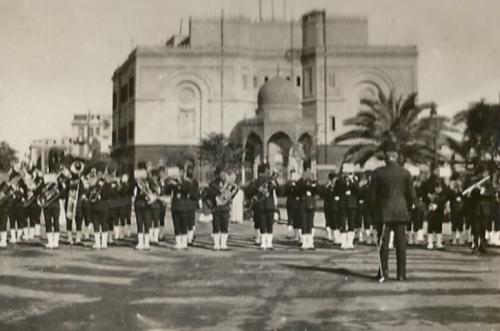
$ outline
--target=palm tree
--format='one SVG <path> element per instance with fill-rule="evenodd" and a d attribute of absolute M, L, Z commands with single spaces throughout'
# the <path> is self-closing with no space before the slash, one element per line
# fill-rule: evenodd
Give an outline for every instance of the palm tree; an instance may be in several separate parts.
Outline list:
<path fill-rule="evenodd" d="M 348 143 L 352 144 L 344 155 L 344 161 L 362 165 L 373 157 L 382 158 L 382 147 L 385 141 L 390 139 L 396 142 L 403 162 L 409 161 L 415 164 L 428 163 L 434 161 L 435 151 L 434 141 L 438 145 L 444 143 L 445 139 L 444 131 L 453 131 L 448 125 L 449 119 L 443 116 L 439 116 L 434 113 L 428 117 L 420 118 L 421 113 L 436 106 L 432 103 L 417 104 L 417 93 L 413 93 L 405 98 L 402 96 L 396 97 L 393 89 L 388 95 L 379 89 L 378 100 L 365 99 L 361 100 L 362 108 L 355 117 L 349 118 L 344 121 L 344 125 L 354 126 L 354 128 L 334 139 L 333 143 Z M 444 159 L 438 155 L 439 161 Z"/>
<path fill-rule="evenodd" d="M 225 167 L 230 165 L 239 170 L 241 166 L 243 149 L 241 145 L 233 140 L 228 138 L 224 134 L 216 133 L 211 133 L 206 137 L 201 139 L 199 152 L 202 160 L 206 162 L 208 166 L 215 168 L 216 166 L 220 165 Z"/>
<path fill-rule="evenodd" d="M 454 116 L 453 121 L 454 125 L 465 125 L 465 129 L 463 133 L 463 140 L 467 142 L 470 151 L 472 149 L 479 155 L 483 156 L 488 156 L 492 162 L 500 153 L 500 106 L 488 104 L 483 100 L 479 102 L 474 104 L 467 109 L 459 112 Z"/>

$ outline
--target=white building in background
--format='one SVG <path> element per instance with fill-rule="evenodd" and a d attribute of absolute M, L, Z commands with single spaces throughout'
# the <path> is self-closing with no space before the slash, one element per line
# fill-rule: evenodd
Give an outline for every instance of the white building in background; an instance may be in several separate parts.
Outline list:
<path fill-rule="evenodd" d="M 96 156 L 96 153 L 109 155 L 111 146 L 111 131 L 112 133 L 111 122 L 112 119 L 111 114 L 93 113 L 89 113 L 85 114 L 74 114 L 71 124 L 72 134 L 71 155 L 83 158 L 91 158 Z"/>
<path fill-rule="evenodd" d="M 109 155 L 111 144 L 111 114 L 90 113 L 86 114 L 75 114 L 71 123 L 71 137 L 34 139 L 31 143 L 28 156 L 30 165 L 38 168 L 45 172 L 53 172 L 58 170 L 59 163 L 65 155 L 70 155 L 84 159 L 88 159 L 105 155 Z"/>
<path fill-rule="evenodd" d="M 289 91 L 294 94 L 293 100 L 297 99 L 302 117 L 313 122 L 316 128 L 310 135 L 316 152 L 312 157 L 318 165 L 337 164 L 341 159 L 347 146 L 332 145 L 331 141 L 348 129 L 343 123 L 345 119 L 354 116 L 360 109 L 360 99 L 375 97 L 380 89 L 386 93 L 394 88 L 398 94 L 408 94 L 418 90 L 417 67 L 418 51 L 416 45 L 379 45 L 370 43 L 368 19 L 363 17 L 329 16 L 323 10 L 303 14 L 301 21 L 257 21 L 243 17 L 191 18 L 187 34 L 172 36 L 165 45 L 157 46 L 140 46 L 133 50 L 128 57 L 113 73 L 113 122 L 112 157 L 122 163 L 137 166 L 139 161 L 164 162 L 171 167 L 186 156 L 195 159 L 200 140 L 211 132 L 230 134 L 241 120 L 254 118 L 258 103 L 257 95 L 262 85 L 278 74 L 290 85 Z M 257 142 L 265 153 L 273 137 L 264 136 Z M 293 137 L 283 131 L 283 140 L 294 141 Z M 248 160 L 248 168 L 255 164 L 254 160 Z M 266 155 L 254 155 L 262 160 Z"/>
<path fill-rule="evenodd" d="M 32 141 L 29 147 L 29 164 L 39 169 L 44 173 L 57 171 L 60 162 L 64 156 L 70 153 L 72 146 L 72 139 L 65 137 L 56 139 L 52 138 L 37 139 Z"/>

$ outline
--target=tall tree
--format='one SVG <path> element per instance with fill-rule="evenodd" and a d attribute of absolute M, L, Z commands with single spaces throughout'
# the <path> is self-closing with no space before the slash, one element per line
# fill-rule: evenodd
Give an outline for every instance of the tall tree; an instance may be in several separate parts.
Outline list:
<path fill-rule="evenodd" d="M 16 155 L 17 153 L 7 142 L 4 141 L 0 142 L 0 171 L 4 172 L 9 170 L 12 162 L 17 162 L 18 160 L 17 156 Z"/>
<path fill-rule="evenodd" d="M 417 93 L 413 93 L 406 97 L 401 96 L 396 97 L 393 89 L 387 96 L 383 91 L 379 90 L 378 99 L 361 99 L 361 108 L 356 116 L 345 120 L 343 124 L 355 127 L 335 139 L 333 143 L 343 143 L 347 142 L 353 145 L 345 152 L 344 161 L 363 165 L 372 157 L 382 158 L 382 145 L 386 140 L 391 139 L 397 143 L 402 160 L 417 164 L 430 163 L 434 160 L 434 141 L 439 145 L 445 141 L 445 132 L 454 130 L 448 125 L 449 119 L 436 114 L 426 117 L 421 117 L 422 113 L 433 108 L 433 103 L 417 104 Z M 444 160 L 442 156 L 438 155 L 438 161 Z"/>
<path fill-rule="evenodd" d="M 455 125 L 464 125 L 465 129 L 463 133 L 463 140 L 469 148 L 468 153 L 473 149 L 478 157 L 492 161 L 500 155 L 500 106 L 488 104 L 482 100 L 480 102 L 472 104 L 469 108 L 456 114 L 453 121 Z"/>
<path fill-rule="evenodd" d="M 243 151 L 243 147 L 234 141 L 219 133 L 211 133 L 206 138 L 201 139 L 200 150 L 200 155 L 202 160 L 208 163 L 211 167 L 215 167 L 219 165 L 238 169 L 241 167 Z"/>

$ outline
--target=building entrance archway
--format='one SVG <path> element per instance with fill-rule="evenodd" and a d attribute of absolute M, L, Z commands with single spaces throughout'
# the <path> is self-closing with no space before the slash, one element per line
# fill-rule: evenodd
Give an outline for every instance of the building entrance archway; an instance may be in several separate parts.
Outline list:
<path fill-rule="evenodd" d="M 262 162 L 263 154 L 263 144 L 261 139 L 255 132 L 251 132 L 248 136 L 245 142 L 244 151 L 244 164 L 245 178 L 251 179 L 256 178 L 257 174 L 257 169 L 258 165 Z"/>
<path fill-rule="evenodd" d="M 285 181 L 288 179 L 288 175 L 287 171 L 290 150 L 293 145 L 293 143 L 289 136 L 283 132 L 275 133 L 269 138 L 267 152 L 268 150 L 268 159 L 271 169 L 275 169 L 279 171 L 281 180 Z"/>

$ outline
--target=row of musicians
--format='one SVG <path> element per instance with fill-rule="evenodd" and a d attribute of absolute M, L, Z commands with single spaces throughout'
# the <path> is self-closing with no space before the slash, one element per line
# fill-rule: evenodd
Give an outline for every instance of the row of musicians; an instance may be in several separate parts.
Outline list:
<path fill-rule="evenodd" d="M 286 206 L 289 231 L 294 231 L 296 240 L 312 233 L 314 216 L 317 206 L 317 197 L 322 198 L 328 237 L 338 243 L 344 248 L 352 248 L 355 230 L 360 231 L 358 235 L 362 238 L 361 228 L 365 229 L 367 241 L 374 240 L 372 229 L 377 222 L 369 205 L 370 181 L 368 176 L 359 181 L 355 176 L 331 173 L 326 184 L 319 184 L 314 180 L 306 178 L 294 179 L 281 187 L 274 180 L 274 185 L 266 185 L 274 191 L 267 194 L 267 198 L 253 204 L 252 208 L 256 234 L 256 242 L 260 241 L 259 234 L 272 232 L 272 211 L 277 210 L 274 194 L 286 197 Z M 409 243 L 423 240 L 423 222 L 428 220 L 428 237 L 431 249 L 435 233 L 437 247 L 442 248 L 442 224 L 447 220 L 451 221 L 452 231 L 456 234 L 455 241 L 466 228 L 472 228 L 472 234 L 480 231 L 474 229 L 481 225 L 491 232 L 493 224 L 496 231 L 500 230 L 500 211 L 499 194 L 492 185 L 485 184 L 483 190 L 475 190 L 471 195 L 463 195 L 463 186 L 454 177 L 448 187 L 443 181 L 432 177 L 422 183 L 415 179 L 414 183 L 419 203 L 411 207 L 410 214 L 411 221 L 407 226 Z M 259 190 L 266 181 L 273 182 L 272 178 L 264 176 L 251 183 L 245 193 L 248 199 L 259 195 Z"/>
<path fill-rule="evenodd" d="M 319 185 L 317 181 L 306 175 L 300 179 L 294 178 L 283 186 L 279 186 L 273 177 L 264 175 L 251 182 L 245 192 L 247 200 L 253 201 L 252 208 L 257 245 L 262 242 L 261 235 L 273 234 L 273 217 L 278 205 L 274 195 L 286 197 L 287 220 L 290 232 L 294 232 L 295 239 L 301 242 L 303 249 L 314 249 L 314 217 L 317 206 L 317 197 L 321 197 L 324 202 L 323 207 L 329 239 L 334 235 L 343 248 L 353 248 L 354 230 L 362 226 L 366 229 L 372 226 L 368 205 L 369 186 L 367 181 L 363 181 L 360 185 L 354 176 L 338 176 L 332 173 L 327 184 Z"/>
<path fill-rule="evenodd" d="M 187 241 L 188 232 L 192 242 L 194 223 L 194 214 L 198 204 L 199 190 L 197 181 L 192 178 L 192 170 L 181 180 L 160 180 L 158 173 L 153 171 L 145 178 L 146 188 L 130 181 L 127 175 L 118 178 L 109 176 L 83 177 L 74 174 L 69 178 L 60 173 L 56 183 L 44 184 L 43 177 L 35 178 L 36 187 L 28 189 L 22 178 L 16 182 L 9 199 L 0 199 L 0 241 L 3 246 L 7 236 L 7 219 L 10 224 L 10 242 L 15 243 L 23 239 L 28 240 L 40 235 L 40 215 L 43 210 L 48 241 L 47 248 L 57 248 L 59 240 L 59 221 L 61 202 L 64 207 L 67 220 L 67 230 L 69 243 L 73 243 L 72 230 L 75 222 L 76 228 L 76 243 L 82 242 L 82 227 L 93 225 L 95 237 L 94 248 L 106 248 L 109 240 L 130 235 L 132 202 L 134 205 L 138 224 L 139 240 L 138 249 L 148 248 L 150 240 L 154 242 L 159 240 L 159 228 L 164 226 L 166 203 L 158 199 L 151 201 L 151 194 L 146 194 L 159 188 L 158 195 L 172 195 L 171 206 L 177 242 L 181 244 L 181 237 Z M 50 197 L 41 207 L 36 198 L 45 194 Z M 0 189 L 6 189 L 6 183 L 2 183 Z"/>
<path fill-rule="evenodd" d="M 198 202 L 200 198 L 198 182 L 194 179 L 192 170 L 187 169 L 186 176 L 182 173 L 180 179 L 161 179 L 158 172 L 154 170 L 148 173 L 147 177 L 135 180 L 135 183 L 129 184 L 128 180 L 106 182 L 101 179 L 97 181 L 97 189 L 90 190 L 90 195 L 97 196 L 95 206 L 89 208 L 96 210 L 96 214 L 89 217 L 94 222 L 95 242 L 94 248 L 98 249 L 106 247 L 108 237 L 107 233 L 112 226 L 115 238 L 120 238 L 123 229 L 126 225 L 128 237 L 131 215 L 131 208 L 133 202 L 136 219 L 138 242 L 136 249 L 141 250 L 148 250 L 151 243 L 158 243 L 162 238 L 161 230 L 164 226 L 167 205 L 167 201 L 161 197 L 170 197 L 170 208 L 174 225 L 176 249 L 185 249 L 194 240 L 195 212 L 198 207 Z M 81 221 L 77 223 L 77 236 Z M 101 238 L 98 237 L 101 231 Z"/>
<path fill-rule="evenodd" d="M 442 248 L 442 230 L 444 222 L 450 221 L 453 234 L 453 244 L 466 241 L 465 231 L 471 229 L 472 236 L 467 239 L 476 241 L 483 231 L 492 231 L 494 226 L 495 232 L 500 231 L 500 190 L 491 181 L 487 181 L 480 187 L 473 190 L 468 194 L 463 194 L 465 186 L 469 186 L 473 182 L 463 185 L 462 180 L 455 174 L 447 185 L 442 179 L 431 176 L 427 181 L 420 182 L 417 179 L 414 183 L 419 203 L 412 211 L 412 222 L 410 230 L 417 232 L 422 231 L 424 219 L 428 221 L 428 249 L 434 248 L 434 239 L 436 239 L 436 248 Z M 499 233 L 495 233 L 493 241 L 500 243 Z"/>

